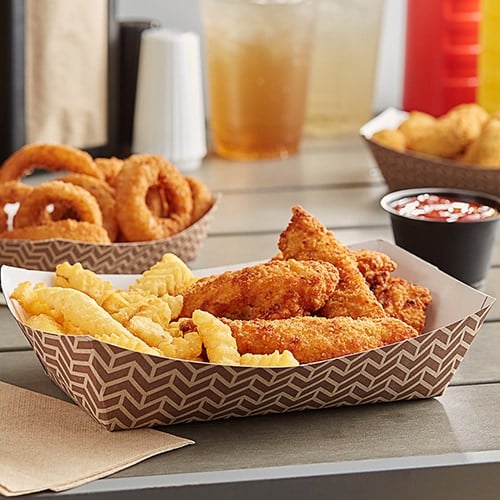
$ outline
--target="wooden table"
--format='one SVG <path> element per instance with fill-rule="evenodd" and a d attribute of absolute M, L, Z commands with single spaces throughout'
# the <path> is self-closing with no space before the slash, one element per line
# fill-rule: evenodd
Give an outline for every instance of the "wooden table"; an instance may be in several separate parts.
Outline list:
<path fill-rule="evenodd" d="M 59 494 L 45 493 L 37 497 L 129 499 L 142 498 L 225 498 L 252 499 L 260 496 L 276 499 L 328 498 L 437 499 L 457 498 L 497 499 L 500 492 L 500 304 L 496 303 L 449 387 L 441 397 L 427 400 L 388 403 L 170 426 L 167 431 L 196 440 L 195 445 L 155 457 L 107 478 Z M 388 218 L 377 203 L 387 189 L 371 157 L 358 136 L 345 136 L 330 140 L 306 140 L 299 156 L 286 160 L 240 163 L 209 157 L 195 174 L 223 195 L 208 237 L 198 258 L 191 265 L 194 269 L 265 259 L 277 253 L 277 237 L 289 221 L 291 205 L 300 204 L 331 229 L 342 242 L 351 244 L 379 237 L 393 240 Z M 29 346 L 5 307 L 0 307 L 0 380 L 64 399 L 65 395 L 46 377 Z M 500 241 L 497 237 L 492 265 L 484 291 L 495 297 L 500 296 Z"/>

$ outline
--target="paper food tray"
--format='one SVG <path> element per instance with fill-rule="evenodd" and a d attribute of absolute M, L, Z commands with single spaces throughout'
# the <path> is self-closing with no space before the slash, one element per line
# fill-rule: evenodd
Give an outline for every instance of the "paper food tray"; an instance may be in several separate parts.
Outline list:
<path fill-rule="evenodd" d="M 430 288 L 433 297 L 425 333 L 415 338 L 372 350 L 319 362 L 284 368 L 230 366 L 184 361 L 143 354 L 100 342 L 89 337 L 45 333 L 23 325 L 23 311 L 9 297 L 16 285 L 25 280 L 50 283 L 54 273 L 28 270 L 4 266 L 1 278 L 8 306 L 37 355 L 48 376 L 72 399 L 108 430 L 116 430 L 179 423 L 324 408 L 346 405 L 427 398 L 441 395 L 449 383 L 496 299 L 458 281 L 398 247 L 382 239 L 358 244 L 354 247 L 379 250 L 387 254 L 398 263 L 397 275 Z M 105 278 L 121 289 L 136 280 L 134 275 L 106 275 Z M 209 274 L 215 270 L 206 270 L 198 274 Z"/>
<path fill-rule="evenodd" d="M 360 134 L 373 156 L 384 179 L 390 190 L 396 190 L 417 187 L 443 187 L 473 190 L 500 196 L 500 168 L 488 168 L 463 164 L 453 161 L 416 153 L 396 151 L 381 145 L 371 140 L 371 136 L 377 131 L 384 129 L 395 129 L 408 116 L 406 112 L 393 108 L 389 108 L 361 127 Z"/>
<path fill-rule="evenodd" d="M 41 241 L 0 239 L 0 265 L 6 265 L 28 269 L 39 270 L 53 270 L 57 264 L 66 261 L 73 263 L 80 262 L 84 267 L 100 274 L 115 273 L 140 273 L 161 259 L 165 253 L 174 253 L 185 262 L 190 262 L 196 259 L 205 240 L 221 196 L 217 196 L 211 208 L 201 219 L 182 231 L 166 239 L 143 242 L 130 242 L 106 244 L 98 244 L 58 239 Z"/>

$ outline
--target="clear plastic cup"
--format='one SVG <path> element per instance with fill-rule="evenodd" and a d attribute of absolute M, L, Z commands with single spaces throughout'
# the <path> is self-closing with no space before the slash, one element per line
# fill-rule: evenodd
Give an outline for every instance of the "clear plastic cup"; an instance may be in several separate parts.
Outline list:
<path fill-rule="evenodd" d="M 209 118 L 213 145 L 216 153 L 223 157 L 242 160 L 286 157 L 297 153 L 302 137 L 311 49 L 316 8 L 316 0 L 201 0 L 208 80 Z"/>
<path fill-rule="evenodd" d="M 341 133 L 355 132 L 372 117 L 379 42 L 384 2 L 380 0 L 319 0 L 314 47 L 312 58 L 304 132 L 306 136 L 331 137 Z"/>

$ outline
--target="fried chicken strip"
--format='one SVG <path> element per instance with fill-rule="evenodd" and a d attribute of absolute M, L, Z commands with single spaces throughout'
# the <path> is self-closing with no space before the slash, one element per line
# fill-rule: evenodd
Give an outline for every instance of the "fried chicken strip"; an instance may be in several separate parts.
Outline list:
<path fill-rule="evenodd" d="M 417 336 L 417 331 L 413 328 L 397 318 L 358 318 L 342 317 L 328 318 L 313 316 L 297 317 L 279 320 L 253 320 L 247 321 L 223 319 L 221 320 L 230 327 L 240 353 L 269 354 L 276 350 L 280 351 L 289 350 L 300 363 L 308 363 L 351 354 L 379 347 Z"/>
<path fill-rule="evenodd" d="M 340 276 L 334 265 L 324 262 L 290 260 L 275 260 L 234 271 L 229 271 L 197 280 L 183 293 L 184 303 L 181 315 L 189 317 L 197 309 L 202 309 L 216 316 L 237 319 L 252 319 L 256 318 L 271 319 L 285 318 L 297 315 L 308 315 L 323 307 L 337 285 Z"/>
<path fill-rule="evenodd" d="M 392 317 L 398 318 L 411 326 L 420 333 L 424 331 L 427 309 L 432 301 L 431 293 L 428 288 L 420 285 L 414 284 L 400 277 L 390 277 L 385 282 L 381 283 L 374 287 L 374 293 L 388 315 Z"/>
<path fill-rule="evenodd" d="M 336 266 L 339 272 L 340 281 L 323 308 L 319 311 L 319 315 L 327 317 L 348 316 L 355 318 L 362 317 L 381 317 L 385 316 L 384 310 L 370 289 L 365 279 L 359 270 L 356 259 L 349 249 L 338 241 L 332 232 L 328 231 L 320 222 L 300 206 L 293 206 L 292 211 L 292 217 L 286 229 L 281 233 L 278 244 L 279 249 L 286 260 L 292 258 L 300 260 L 309 259 L 329 262 Z"/>
<path fill-rule="evenodd" d="M 397 268 L 397 264 L 387 255 L 385 253 L 373 250 L 363 249 L 351 251 L 353 255 L 356 259 L 358 268 L 372 290 L 376 286 L 385 283 L 389 278 L 391 273 Z"/>

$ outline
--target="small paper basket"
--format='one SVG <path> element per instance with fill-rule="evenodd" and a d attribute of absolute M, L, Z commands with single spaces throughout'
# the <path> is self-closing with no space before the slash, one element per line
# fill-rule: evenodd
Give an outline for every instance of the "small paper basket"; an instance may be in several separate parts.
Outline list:
<path fill-rule="evenodd" d="M 444 392 L 494 303 L 495 299 L 452 278 L 407 252 L 383 240 L 357 244 L 356 248 L 370 248 L 387 253 L 398 265 L 397 275 L 429 287 L 433 296 L 433 303 L 429 311 L 426 333 L 414 338 L 376 349 L 319 362 L 284 368 L 229 366 L 179 360 L 144 354 L 103 343 L 86 336 L 58 335 L 35 330 L 23 324 L 23 311 L 8 297 L 17 284 L 25 280 L 51 282 L 53 274 L 4 266 L 2 270 L 2 281 L 8 305 L 20 328 L 31 344 L 48 376 L 71 398 L 103 426 L 110 431 L 185 422 L 200 421 L 333 407 L 337 406 L 436 397 Z M 136 275 L 114 277 L 120 285 L 135 280 Z M 105 276 L 113 283 L 113 276 Z"/>

